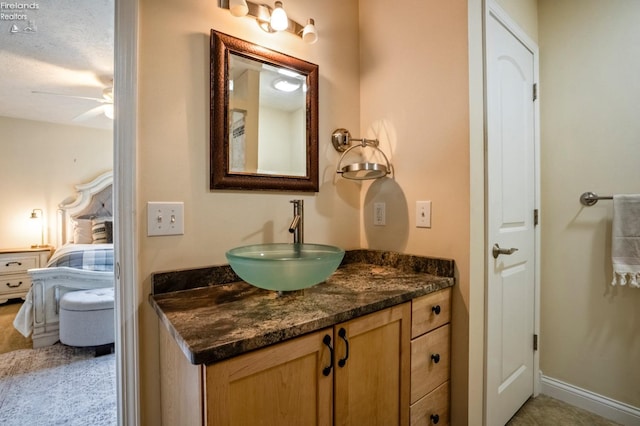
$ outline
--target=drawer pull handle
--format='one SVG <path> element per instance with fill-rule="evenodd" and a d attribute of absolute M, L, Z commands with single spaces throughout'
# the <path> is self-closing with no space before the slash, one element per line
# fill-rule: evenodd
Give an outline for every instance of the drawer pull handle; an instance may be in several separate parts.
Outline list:
<path fill-rule="evenodd" d="M 432 423 L 434 424 L 438 424 L 440 419 L 438 414 L 432 414 L 430 417 Z"/>
<path fill-rule="evenodd" d="M 341 368 L 345 366 L 346 362 L 349 357 L 349 343 L 346 337 L 346 331 L 344 328 L 340 328 L 338 334 L 344 341 L 346 345 L 346 353 L 344 358 L 341 358 L 338 362 L 338 364 Z"/>
<path fill-rule="evenodd" d="M 329 376 L 334 365 L 334 350 L 331 346 L 331 338 L 329 335 L 325 335 L 323 339 L 323 343 L 329 348 L 330 354 L 330 365 L 324 368 L 322 372 L 324 376 Z"/>
<path fill-rule="evenodd" d="M 432 307 L 432 312 L 436 314 L 434 315 L 439 315 L 441 311 L 441 309 L 440 305 L 436 305 Z"/>
<path fill-rule="evenodd" d="M 24 283 L 21 281 L 16 284 L 6 283 L 7 287 L 12 288 L 17 288 L 19 287 Z"/>
<path fill-rule="evenodd" d="M 440 355 L 436 353 L 431 355 L 431 359 L 435 364 L 439 363 L 440 359 Z"/>
<path fill-rule="evenodd" d="M 5 266 L 8 267 L 12 265 L 22 266 L 22 263 L 18 261 L 13 261 L 6 263 Z"/>

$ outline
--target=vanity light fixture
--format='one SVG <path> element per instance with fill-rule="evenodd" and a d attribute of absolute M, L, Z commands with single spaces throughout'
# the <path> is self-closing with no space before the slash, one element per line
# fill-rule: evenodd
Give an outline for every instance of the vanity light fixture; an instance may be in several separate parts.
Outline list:
<path fill-rule="evenodd" d="M 338 163 L 336 173 L 341 174 L 343 178 L 355 180 L 365 180 L 382 178 L 392 173 L 392 167 L 387 157 L 379 147 L 379 143 L 378 139 L 352 138 L 349 131 L 343 128 L 335 130 L 332 135 L 332 143 L 335 149 L 342 154 Z M 385 160 L 386 164 L 367 162 L 360 162 L 341 167 L 343 161 L 345 157 L 349 152 L 358 147 L 364 148 L 370 147 L 379 152 Z M 359 142 L 361 143 L 350 146 L 352 142 Z"/>
<path fill-rule="evenodd" d="M 281 1 L 276 1 L 273 8 L 265 4 L 260 4 L 245 0 L 219 0 L 219 8 L 228 9 L 233 16 L 238 17 L 248 16 L 256 19 L 260 28 L 267 32 L 272 33 L 279 31 L 287 31 L 302 38 L 305 43 L 312 44 L 318 40 L 318 33 L 313 19 L 308 19 L 307 24 L 304 26 L 289 18 L 285 10 Z"/>
<path fill-rule="evenodd" d="M 47 247 L 44 243 L 44 223 L 43 210 L 38 208 L 32 210 L 30 217 L 30 219 L 35 219 L 39 220 L 40 229 L 41 237 L 41 243 L 39 244 L 34 244 L 30 247 L 33 248 L 38 248 Z"/>
<path fill-rule="evenodd" d="M 283 5 L 281 1 L 276 1 L 273 11 L 271 13 L 270 24 L 273 29 L 277 31 L 281 31 L 287 29 L 289 25 L 288 18 L 287 14 L 283 8 Z"/>
<path fill-rule="evenodd" d="M 314 19 L 309 18 L 307 24 L 303 30 L 302 37 L 303 41 L 309 44 L 314 44 L 318 39 L 318 35 L 317 31 L 315 27 L 315 23 Z"/>
<path fill-rule="evenodd" d="M 233 16 L 238 17 L 246 16 L 249 11 L 249 8 L 245 0 L 229 0 L 229 8 L 230 12 Z"/>

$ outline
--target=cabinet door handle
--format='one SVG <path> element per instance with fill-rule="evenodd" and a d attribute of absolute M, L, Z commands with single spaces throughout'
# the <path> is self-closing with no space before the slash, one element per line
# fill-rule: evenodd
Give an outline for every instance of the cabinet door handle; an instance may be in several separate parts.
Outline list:
<path fill-rule="evenodd" d="M 322 372 L 324 376 L 328 376 L 333 368 L 334 364 L 334 350 L 331 345 L 331 338 L 329 335 L 325 335 L 323 339 L 323 343 L 329 348 L 330 354 L 330 365 L 324 368 Z"/>
<path fill-rule="evenodd" d="M 5 266 L 8 267 L 12 265 L 16 265 L 21 266 L 22 264 L 21 262 L 17 261 L 13 261 L 6 263 Z"/>
<path fill-rule="evenodd" d="M 439 315 L 441 311 L 441 309 L 440 305 L 434 305 L 436 306 L 432 306 L 432 311 L 435 315 Z"/>
<path fill-rule="evenodd" d="M 6 283 L 7 287 L 11 288 L 15 288 L 19 287 L 24 283 L 21 281 L 19 282 L 17 283 L 19 284 L 16 284 Z"/>
<path fill-rule="evenodd" d="M 346 364 L 346 362 L 349 357 L 349 343 L 346 337 L 346 331 L 344 328 L 340 328 L 338 335 L 344 340 L 346 347 L 346 352 L 345 357 L 340 359 L 338 362 L 339 367 L 343 368 Z"/>
<path fill-rule="evenodd" d="M 436 353 L 437 354 L 432 354 L 431 357 L 432 361 L 436 364 L 439 363 L 440 359 L 440 355 Z"/>
<path fill-rule="evenodd" d="M 438 424 L 440 419 L 438 414 L 432 414 L 430 417 L 432 424 Z"/>

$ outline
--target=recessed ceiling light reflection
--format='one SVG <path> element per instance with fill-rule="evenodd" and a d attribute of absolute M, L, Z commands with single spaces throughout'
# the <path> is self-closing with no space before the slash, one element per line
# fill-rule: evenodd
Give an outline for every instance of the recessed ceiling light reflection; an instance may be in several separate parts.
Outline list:
<path fill-rule="evenodd" d="M 289 93 L 297 90 L 301 87 L 301 83 L 295 80 L 288 79 L 282 78 L 274 80 L 273 84 L 274 88 L 280 91 Z"/>

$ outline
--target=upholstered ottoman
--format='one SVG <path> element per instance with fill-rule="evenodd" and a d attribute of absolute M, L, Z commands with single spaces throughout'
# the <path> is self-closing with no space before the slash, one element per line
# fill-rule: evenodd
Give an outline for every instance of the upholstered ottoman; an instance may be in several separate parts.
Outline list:
<path fill-rule="evenodd" d="M 65 293 L 60 300 L 59 327 L 60 341 L 65 345 L 82 347 L 108 345 L 114 342 L 115 317 L 114 312 L 114 288 L 99 288 L 88 290 L 74 291 Z"/>

